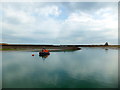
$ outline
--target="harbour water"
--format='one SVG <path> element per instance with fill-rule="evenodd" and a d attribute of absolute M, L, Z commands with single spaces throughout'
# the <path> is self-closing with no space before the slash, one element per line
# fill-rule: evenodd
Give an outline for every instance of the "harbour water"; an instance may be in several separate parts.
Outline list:
<path fill-rule="evenodd" d="M 3 51 L 2 54 L 2 88 L 114 88 L 118 87 L 118 49 L 113 49 L 95 48 L 82 48 L 81 50 L 65 52 L 51 52 L 49 56 L 44 57 L 40 57 L 38 52 L 8 51 Z M 34 54 L 34 56 L 31 55 Z"/>

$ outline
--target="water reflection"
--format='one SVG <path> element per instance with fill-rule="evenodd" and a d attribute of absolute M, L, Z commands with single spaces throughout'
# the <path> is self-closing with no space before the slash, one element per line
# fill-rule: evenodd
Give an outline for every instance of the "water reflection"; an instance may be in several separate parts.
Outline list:
<path fill-rule="evenodd" d="M 3 87 L 6 88 L 51 88 L 55 87 L 60 88 L 106 88 L 113 88 L 117 87 L 118 73 L 118 54 L 117 50 L 108 49 L 107 54 L 104 49 L 98 48 L 82 48 L 84 49 L 74 52 L 65 52 L 67 53 L 61 52 L 51 52 L 50 56 L 44 57 L 43 58 L 47 59 L 45 64 L 40 62 L 42 62 L 42 57 L 39 58 L 38 55 L 33 56 L 35 57 L 31 57 L 31 52 L 4 52 L 3 55 Z M 38 61 L 38 59 L 41 59 L 41 61 Z M 34 53 L 37 54 L 38 54 L 39 53 Z"/>
<path fill-rule="evenodd" d="M 53 50 L 49 52 L 65 52 L 63 53 L 68 52 L 74 52 L 79 50 Z M 41 57 L 44 61 L 47 57 L 48 59 L 48 56 L 51 54 L 47 55 L 40 55 L 39 53 L 39 57 Z"/>
<path fill-rule="evenodd" d="M 44 60 L 47 58 L 48 58 L 49 55 L 43 55 L 38 57 L 42 57 L 43 61 Z"/>

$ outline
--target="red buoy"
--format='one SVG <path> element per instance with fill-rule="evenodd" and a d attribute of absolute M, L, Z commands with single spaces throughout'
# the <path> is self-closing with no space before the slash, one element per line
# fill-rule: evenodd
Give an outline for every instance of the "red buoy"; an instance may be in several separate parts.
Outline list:
<path fill-rule="evenodd" d="M 34 56 L 34 54 L 31 55 Z"/>

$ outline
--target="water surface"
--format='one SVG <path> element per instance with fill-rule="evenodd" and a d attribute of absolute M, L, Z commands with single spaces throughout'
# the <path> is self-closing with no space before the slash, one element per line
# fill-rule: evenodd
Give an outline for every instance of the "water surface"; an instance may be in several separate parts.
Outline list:
<path fill-rule="evenodd" d="M 2 87 L 5 88 L 116 88 L 118 85 L 118 50 L 116 49 L 110 49 L 106 50 L 103 48 L 82 48 L 82 50 L 80 50 L 72 52 L 51 52 L 51 54 L 46 58 L 39 57 L 39 56 L 38 52 L 32 52 L 12 51 L 3 51 L 2 55 L 3 59 L 2 64 L 3 62 L 2 75 L 3 75 L 2 80 L 3 78 Z M 32 54 L 36 54 L 33 57 Z"/>

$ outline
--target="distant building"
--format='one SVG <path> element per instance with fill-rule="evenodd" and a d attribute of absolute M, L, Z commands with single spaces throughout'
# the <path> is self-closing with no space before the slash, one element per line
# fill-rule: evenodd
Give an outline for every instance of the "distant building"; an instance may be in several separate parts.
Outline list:
<path fill-rule="evenodd" d="M 108 42 L 107 43 L 106 41 L 105 46 L 108 46 Z"/>

